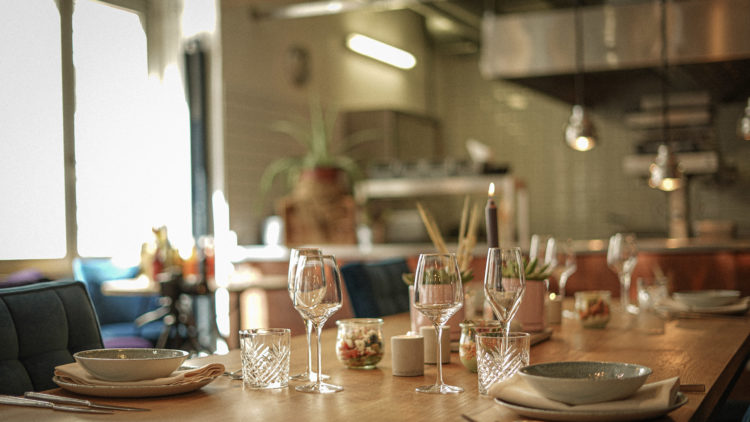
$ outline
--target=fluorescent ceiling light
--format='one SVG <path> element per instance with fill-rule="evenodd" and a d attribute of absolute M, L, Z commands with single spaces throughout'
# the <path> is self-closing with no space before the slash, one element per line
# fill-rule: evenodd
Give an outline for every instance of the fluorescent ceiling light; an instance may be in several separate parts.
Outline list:
<path fill-rule="evenodd" d="M 401 69 L 412 69 L 416 64 L 416 58 L 410 53 L 382 42 L 365 36 L 360 34 L 351 34 L 347 36 L 346 44 L 348 48 L 355 52 L 382 62 Z"/>

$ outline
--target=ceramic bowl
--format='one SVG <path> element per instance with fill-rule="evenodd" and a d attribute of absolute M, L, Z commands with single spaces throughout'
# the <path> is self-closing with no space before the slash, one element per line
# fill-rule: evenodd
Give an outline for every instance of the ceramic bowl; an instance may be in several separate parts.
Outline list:
<path fill-rule="evenodd" d="M 613 362 L 553 362 L 527 366 L 519 370 L 519 374 L 536 390 L 546 398 L 574 405 L 594 403 L 623 399 L 635 393 L 644 383 L 653 370 L 641 365 Z"/>
<path fill-rule="evenodd" d="M 97 349 L 78 352 L 73 355 L 76 361 L 95 377 L 106 381 L 134 381 L 160 378 L 168 376 L 180 366 L 187 358 L 188 352 L 180 350 L 145 348 L 133 348 L 131 349 Z"/>
<path fill-rule="evenodd" d="M 682 304 L 694 307 L 718 307 L 728 305 L 738 301 L 742 292 L 735 290 L 703 290 L 701 291 L 685 291 L 673 293 L 673 298 Z"/>

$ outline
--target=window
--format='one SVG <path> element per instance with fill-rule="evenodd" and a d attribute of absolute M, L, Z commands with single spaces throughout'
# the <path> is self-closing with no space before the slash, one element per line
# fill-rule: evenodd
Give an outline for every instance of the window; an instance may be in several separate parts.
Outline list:
<path fill-rule="evenodd" d="M 55 259 L 75 256 L 116 256 L 123 253 L 137 256 L 141 242 L 149 240 L 152 226 L 167 225 L 171 236 L 189 238 L 191 233 L 189 125 L 181 77 L 176 65 L 161 70 L 158 75 L 149 75 L 149 56 L 145 20 L 138 8 L 146 3 L 136 0 L 118 0 L 116 5 L 93 0 L 42 0 L 30 2 L 6 2 L 0 20 L 0 51 L 14 60 L 0 60 L 0 75 L 3 79 L 0 107 L 0 194 L 4 204 L 0 209 L 0 260 Z M 64 127 L 73 127 L 74 162 L 64 159 Z M 66 220 L 65 188 L 75 191 L 75 216 Z M 63 65 L 72 60 L 75 77 L 63 77 Z M 66 170 L 75 174 L 75 186 L 65 185 Z M 75 87 L 75 100 L 64 101 L 64 93 Z M 72 38 L 72 54 L 60 46 Z M 64 114 L 63 105 L 75 108 L 74 113 Z M 66 223 L 68 236 L 74 236 L 75 242 L 66 241 Z M 77 243 L 78 251 L 65 249 Z M 72 9 L 72 16 L 59 12 Z M 66 122 L 65 114 L 74 116 Z M 123 8 L 133 3 L 134 9 Z"/>
<path fill-rule="evenodd" d="M 66 254 L 65 187 L 63 149 L 63 129 L 60 16 L 53 1 L 14 1 L 2 3 L 3 12 L 0 16 L 0 57 L 0 76 L 2 80 L 0 87 L 0 196 L 0 259 L 46 259 L 63 258 Z"/>

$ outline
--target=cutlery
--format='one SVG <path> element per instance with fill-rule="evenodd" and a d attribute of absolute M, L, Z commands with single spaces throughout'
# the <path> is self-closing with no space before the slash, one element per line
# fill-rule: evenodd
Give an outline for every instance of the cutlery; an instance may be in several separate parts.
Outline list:
<path fill-rule="evenodd" d="M 0 404 L 15 405 L 21 406 L 45 408 L 62 411 L 85 413 L 102 414 L 113 414 L 113 412 L 108 410 L 100 410 L 89 408 L 71 406 L 59 405 L 51 402 L 11 396 L 5 395 L 0 395 Z"/>
<path fill-rule="evenodd" d="M 55 403 L 79 405 L 86 406 L 90 408 L 128 411 L 148 411 L 151 409 L 101 404 L 92 402 L 88 400 L 72 398 L 36 392 L 25 392 L 24 397 L 31 399 L 36 399 Z"/>

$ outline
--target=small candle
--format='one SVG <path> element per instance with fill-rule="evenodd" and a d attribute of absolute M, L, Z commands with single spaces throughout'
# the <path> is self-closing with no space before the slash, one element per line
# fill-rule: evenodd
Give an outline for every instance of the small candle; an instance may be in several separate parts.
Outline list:
<path fill-rule="evenodd" d="M 551 324 L 560 324 L 562 315 L 562 297 L 553 293 L 549 293 L 548 318 L 548 322 Z"/>
<path fill-rule="evenodd" d="M 420 376 L 424 374 L 424 337 L 417 335 L 398 335 L 391 337 L 392 370 L 393 376 Z"/>
<path fill-rule="evenodd" d="M 488 194 L 488 201 L 485 209 L 486 225 L 488 248 L 499 247 L 497 220 L 497 208 L 494 199 L 494 193 L 495 187 L 494 183 L 490 183 Z"/>
<path fill-rule="evenodd" d="M 421 336 L 424 337 L 424 363 L 429 364 L 437 364 L 437 338 L 434 326 L 424 326 L 419 328 Z M 450 363 L 451 354 L 450 345 L 450 326 L 442 326 L 441 345 L 442 363 L 446 364 Z"/>

